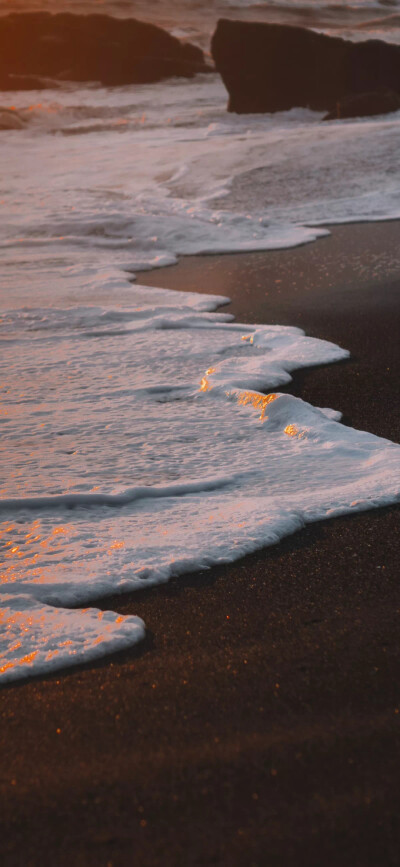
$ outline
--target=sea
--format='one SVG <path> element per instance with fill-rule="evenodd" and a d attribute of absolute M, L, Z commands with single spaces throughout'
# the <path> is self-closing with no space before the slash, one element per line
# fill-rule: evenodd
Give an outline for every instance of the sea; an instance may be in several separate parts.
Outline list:
<path fill-rule="evenodd" d="M 291 373 L 302 368 L 348 358 L 348 349 L 308 336 L 297 327 L 235 323 L 216 287 L 205 285 L 203 293 L 172 291 L 141 286 L 140 272 L 175 265 L 181 256 L 287 248 L 317 241 L 336 223 L 400 219 L 400 115 L 324 123 L 323 114 L 302 108 L 275 114 L 237 116 L 226 112 L 227 94 L 217 73 L 155 84 L 113 88 L 65 83 L 45 90 L 0 93 L 0 109 L 15 112 L 19 128 L 0 131 L 1 176 L 0 389 L 0 684 L 48 673 L 112 653 L 142 641 L 146 627 L 140 618 L 96 609 L 96 599 L 158 585 L 175 576 L 232 561 L 279 540 L 313 521 L 395 503 L 400 491 L 400 446 L 340 423 L 340 407 L 314 407 L 290 394 Z M 377 37 L 400 44 L 400 8 L 393 0 L 251 2 L 247 0 L 167 0 L 91 2 L 57 3 L 57 11 L 98 12 L 152 21 L 209 51 L 210 38 L 219 17 L 301 24 L 355 40 Z M 43 0 L 13 0 L 12 11 L 56 8 Z M 11 11 L 11 3 L 1 3 L 0 15 Z"/>

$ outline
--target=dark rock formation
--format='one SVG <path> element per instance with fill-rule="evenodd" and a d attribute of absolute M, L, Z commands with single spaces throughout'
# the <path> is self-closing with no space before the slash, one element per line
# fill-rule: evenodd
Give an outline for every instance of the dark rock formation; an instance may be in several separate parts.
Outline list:
<path fill-rule="evenodd" d="M 384 89 L 400 93 L 400 47 L 378 40 L 355 43 L 335 37 L 330 37 L 302 28 L 275 24 L 253 23 L 221 19 L 212 39 L 212 54 L 217 68 L 229 93 L 228 110 L 236 113 L 271 112 L 302 106 L 318 110 L 333 110 L 337 102 L 346 94 L 356 94 Z"/>
<path fill-rule="evenodd" d="M 13 14 L 0 18 L 0 89 L 31 89 L 36 83 L 43 87 L 47 78 L 76 81 L 98 81 L 105 85 L 120 85 L 134 83 L 150 83 L 172 76 L 191 77 L 198 72 L 206 70 L 203 53 L 197 46 L 183 43 L 165 31 L 153 25 L 131 19 L 118 19 L 103 15 L 52 14 L 42 13 Z"/>
<path fill-rule="evenodd" d="M 348 96 L 341 99 L 336 103 L 335 109 L 326 115 L 322 120 L 331 120 L 378 115 L 394 112 L 400 110 L 400 95 L 392 91 L 377 91 Z"/>

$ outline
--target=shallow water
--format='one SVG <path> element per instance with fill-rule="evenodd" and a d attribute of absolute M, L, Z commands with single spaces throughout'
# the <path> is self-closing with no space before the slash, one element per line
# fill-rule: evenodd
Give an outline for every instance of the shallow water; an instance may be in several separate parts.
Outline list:
<path fill-rule="evenodd" d="M 179 255 L 291 247 L 317 238 L 328 232 L 321 224 L 400 217 L 400 166 L 397 158 L 400 112 L 376 119 L 323 123 L 321 114 L 302 109 L 272 115 L 238 116 L 226 113 L 226 90 L 217 75 L 202 75 L 191 81 L 173 80 L 154 85 L 110 89 L 67 86 L 63 90 L 9 94 L 0 98 L 19 113 L 26 124 L 25 129 L 1 132 L 2 161 L 0 247 L 5 268 L 4 289 L 28 300 L 45 283 L 56 304 L 59 282 L 71 278 L 71 292 L 86 268 L 92 273 L 123 267 L 132 272 L 176 262 Z"/>
<path fill-rule="evenodd" d="M 279 391 L 295 369 L 346 358 L 347 350 L 307 337 L 298 329 L 233 323 L 218 297 L 145 288 L 134 283 L 134 273 L 174 263 L 180 255 L 289 247 L 325 236 L 329 222 L 400 217 L 400 170 L 397 157 L 400 113 L 370 120 L 323 123 L 320 114 L 301 109 L 275 115 L 237 117 L 226 113 L 226 93 L 216 74 L 188 81 L 172 80 L 156 85 L 112 89 L 69 85 L 49 91 L 1 94 L 0 103 L 20 116 L 24 128 L 0 132 L 2 158 L 0 244 L 3 269 L 0 288 L 0 530 L 1 560 L 0 682 L 76 664 L 141 640 L 145 625 L 137 618 L 67 606 L 91 603 L 98 597 L 163 582 L 173 575 L 232 560 L 279 539 L 313 520 L 394 502 L 399 493 L 399 446 L 339 424 L 340 407 L 320 410 Z M 171 4 L 146 5 L 147 18 L 169 17 L 172 29 L 206 42 L 220 5 L 187 4 L 185 17 Z M 235 13 L 281 15 L 284 6 L 251 7 L 243 3 Z M 371 7 L 367 1 L 349 13 L 353 29 Z M 330 9 L 309 3 L 320 24 Z M 132 6 L 108 4 L 103 8 L 128 14 Z M 348 26 L 343 6 L 334 27 Z M 286 10 L 305 16 L 300 6 L 286 4 Z"/>

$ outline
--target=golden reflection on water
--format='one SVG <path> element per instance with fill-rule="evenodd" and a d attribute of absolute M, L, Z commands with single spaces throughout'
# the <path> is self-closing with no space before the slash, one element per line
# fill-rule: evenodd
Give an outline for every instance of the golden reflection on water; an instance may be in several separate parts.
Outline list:
<path fill-rule="evenodd" d="M 15 654 L 14 658 L 8 659 L 0 654 L 0 675 L 18 667 L 31 664 L 39 655 L 47 661 L 66 651 L 70 657 L 77 653 L 76 642 L 69 638 L 65 638 L 65 622 L 63 618 L 63 612 L 57 609 L 48 609 L 45 605 L 45 609 L 34 610 L 17 610 L 3 609 L 0 613 L 0 625 L 3 631 L 8 635 L 10 643 L 6 651 L 7 655 Z M 109 634 L 118 626 L 124 623 L 125 619 L 124 615 L 119 615 L 111 621 L 107 620 L 106 612 L 100 611 L 96 612 L 92 609 L 84 608 L 79 611 L 79 617 L 86 615 L 91 619 L 96 615 L 96 619 L 102 623 L 101 631 L 94 639 L 91 635 L 89 622 L 89 633 L 85 629 L 85 623 L 82 624 L 81 633 L 92 647 L 104 642 Z M 38 649 L 26 654 L 23 645 L 32 638 L 41 645 Z M 48 648 L 49 640 L 54 646 Z"/>
<path fill-rule="evenodd" d="M 297 427 L 297 426 L 293 424 L 288 424 L 284 430 L 285 434 L 291 437 L 296 437 L 300 439 L 304 437 L 306 433 L 306 431 L 300 431 Z"/>
<path fill-rule="evenodd" d="M 227 397 L 236 397 L 238 405 L 243 406 L 251 405 L 255 409 L 260 412 L 259 419 L 263 421 L 269 417 L 264 414 L 267 406 L 279 396 L 275 393 L 264 395 L 254 391 L 246 390 L 236 394 L 235 392 L 226 392 Z M 200 386 L 200 391 L 205 392 L 211 389 L 212 386 L 208 377 L 216 371 L 216 368 L 210 367 L 201 381 Z M 252 336 L 246 336 L 241 339 L 252 341 Z"/>
<path fill-rule="evenodd" d="M 260 411 L 259 419 L 262 421 L 269 417 L 265 415 L 266 407 L 272 402 L 277 399 L 278 395 L 274 393 L 263 395 L 257 392 L 246 390 L 237 395 L 237 403 L 242 406 L 251 405 L 258 411 Z"/>
<path fill-rule="evenodd" d="M 35 651 L 17 660 L 11 661 L 7 663 L 0 667 L 0 675 L 8 670 L 13 668 L 17 665 L 29 664 L 29 663 L 33 662 L 37 655 L 39 651 Z"/>
<path fill-rule="evenodd" d="M 113 550 L 118 550 L 124 548 L 125 546 L 125 542 L 121 540 L 122 541 L 115 540 L 110 546 L 107 553 L 112 554 Z"/>
<path fill-rule="evenodd" d="M 259 420 L 264 421 L 268 419 L 266 412 L 268 405 L 277 399 L 279 395 L 276 393 L 271 393 L 266 395 L 250 390 L 246 390 L 239 392 L 226 392 L 226 396 L 235 398 L 239 406 L 246 406 L 250 405 L 259 413 Z M 295 438 L 301 439 L 306 436 L 306 430 L 301 430 L 294 424 L 289 424 L 284 429 L 284 433 L 288 436 Z M 207 377 L 215 372 L 216 368 L 210 367 L 201 381 L 200 390 L 204 392 L 209 390 L 213 387 Z M 252 342 L 253 335 L 242 336 L 242 340 Z"/>
<path fill-rule="evenodd" d="M 22 566 L 21 559 L 23 560 L 23 568 L 32 567 L 32 577 L 35 584 L 45 580 L 40 568 L 40 559 L 43 551 L 36 549 L 34 553 L 30 547 L 33 543 L 41 549 L 46 549 L 46 554 L 55 553 L 65 545 L 64 538 L 70 530 L 62 525 L 56 525 L 46 537 L 36 531 L 40 529 L 40 521 L 37 519 L 30 524 L 28 532 L 16 539 L 6 539 L 5 536 L 18 530 L 15 524 L 0 527 L 0 546 L 2 550 L 2 562 L 0 568 L 0 584 L 6 584 L 20 579 Z M 58 566 L 58 570 L 63 567 Z"/>
<path fill-rule="evenodd" d="M 210 389 L 211 386 L 210 385 L 209 380 L 205 377 L 203 377 L 200 384 L 200 391 L 202 391 L 204 392 Z"/>
<path fill-rule="evenodd" d="M 207 377 L 211 375 L 216 372 L 216 368 L 214 367 L 210 367 L 206 372 L 205 376 L 202 379 L 200 385 L 200 391 L 204 392 L 208 390 L 212 387 Z"/>

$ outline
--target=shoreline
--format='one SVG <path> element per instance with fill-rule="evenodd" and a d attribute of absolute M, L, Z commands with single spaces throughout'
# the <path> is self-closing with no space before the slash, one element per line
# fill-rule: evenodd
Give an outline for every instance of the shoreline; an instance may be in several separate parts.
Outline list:
<path fill-rule="evenodd" d="M 0 787 L 3 807 L 0 819 L 2 864 L 79 865 L 242 865 L 366 867 L 396 864 L 400 842 L 397 756 L 400 748 L 400 717 L 398 628 L 400 605 L 398 508 L 390 507 L 312 524 L 282 542 L 236 562 L 179 578 L 144 592 L 106 599 L 97 606 L 143 617 L 148 629 L 144 644 L 95 663 L 1 689 L 0 737 L 3 759 Z M 351 360 L 297 372 L 286 390 L 316 405 L 342 410 L 345 422 L 393 440 L 398 439 L 400 404 L 398 400 L 398 299 L 400 283 L 399 223 L 343 225 L 317 243 L 282 251 L 182 259 L 177 266 L 138 275 L 138 283 L 231 296 L 236 320 L 291 324 L 350 349 Z"/>
<path fill-rule="evenodd" d="M 330 341 L 350 350 L 350 359 L 339 363 L 293 372 L 293 382 L 281 391 L 288 391 L 317 406 L 327 406 L 342 411 L 345 422 L 358 429 L 364 429 L 395 442 L 399 441 L 400 421 L 400 387 L 393 370 L 400 358 L 396 340 L 390 340 L 390 331 L 400 323 L 399 305 L 400 253 L 398 240 L 400 236 L 400 221 L 384 221 L 376 223 L 343 224 L 331 228 L 331 234 L 314 242 L 285 250 L 204 256 L 183 257 L 176 265 L 138 274 L 136 282 L 143 285 L 229 296 L 232 303 L 221 309 L 234 314 L 236 321 L 246 324 L 257 322 L 301 327 L 308 335 Z M 354 375 L 361 377 L 358 387 L 364 393 L 356 403 L 348 388 L 347 378 L 340 375 L 343 365 L 354 365 Z M 390 418 L 377 418 L 373 410 L 378 401 L 379 392 L 386 408 L 391 401 Z M 369 323 L 367 317 L 374 315 Z"/>

